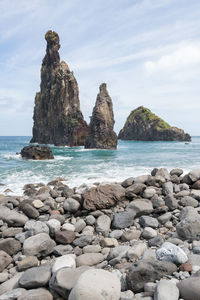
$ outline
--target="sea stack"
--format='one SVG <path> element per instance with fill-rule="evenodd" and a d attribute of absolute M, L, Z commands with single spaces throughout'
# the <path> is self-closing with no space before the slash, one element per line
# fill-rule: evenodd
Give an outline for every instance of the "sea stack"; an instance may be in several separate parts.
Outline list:
<path fill-rule="evenodd" d="M 89 135 L 86 141 L 85 148 L 111 149 L 117 149 L 117 136 L 113 129 L 115 121 L 114 120 L 113 106 L 111 98 L 108 93 L 106 83 L 102 83 L 99 88 L 99 91 L 93 111 L 91 119 L 89 126 Z"/>
<path fill-rule="evenodd" d="M 150 141 L 191 141 L 191 136 L 183 131 L 183 130 L 176 127 L 172 127 L 163 120 L 153 113 L 148 109 L 142 106 L 141 106 L 131 112 L 127 119 L 123 128 L 120 132 L 118 136 L 119 139 L 126 140 Z"/>
<path fill-rule="evenodd" d="M 60 48 L 59 37 L 57 33 L 51 30 L 46 33 L 45 38 L 47 42 L 46 54 L 42 62 L 40 92 L 36 93 L 35 100 L 35 104 L 33 120 L 34 120 L 32 143 L 51 144 L 57 145 L 77 146 L 84 145 L 86 138 L 88 135 L 88 126 L 84 119 L 80 109 L 79 92 L 77 82 L 72 72 L 64 61 L 60 62 L 59 49 Z"/>

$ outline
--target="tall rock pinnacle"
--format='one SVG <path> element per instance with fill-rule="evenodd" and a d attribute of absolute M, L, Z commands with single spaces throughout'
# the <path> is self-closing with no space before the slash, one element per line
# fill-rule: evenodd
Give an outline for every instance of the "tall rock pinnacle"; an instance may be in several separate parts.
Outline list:
<path fill-rule="evenodd" d="M 86 138 L 88 135 L 88 126 L 84 119 L 80 109 L 79 93 L 77 81 L 65 62 L 60 62 L 60 57 L 58 51 L 60 47 L 58 34 L 52 31 L 48 31 L 45 36 L 47 43 L 46 54 L 42 62 L 40 92 L 35 95 L 35 104 L 33 120 L 34 120 L 33 135 L 31 142 L 37 142 L 37 143 L 74 146 L 84 145 Z"/>
<path fill-rule="evenodd" d="M 112 101 L 108 93 L 105 82 L 100 85 L 100 91 L 97 97 L 95 105 L 93 111 L 89 127 L 89 135 L 86 141 L 85 148 L 89 148 L 110 149 L 116 149 L 117 145 L 117 136 L 113 129 L 115 121 L 114 120 L 113 106 Z"/>

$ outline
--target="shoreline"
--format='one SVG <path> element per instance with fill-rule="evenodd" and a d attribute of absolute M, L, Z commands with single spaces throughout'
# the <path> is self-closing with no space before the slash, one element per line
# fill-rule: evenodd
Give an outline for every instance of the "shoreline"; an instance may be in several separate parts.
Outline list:
<path fill-rule="evenodd" d="M 29 184 L 37 185 L 39 184 L 48 185 L 49 182 L 52 181 L 56 180 L 57 177 L 53 177 L 49 180 L 45 179 L 47 180 L 42 179 L 38 181 L 36 177 L 35 180 L 26 181 L 15 183 L 16 182 L 10 183 L 2 183 L 5 181 L 0 182 L 0 195 L 11 196 L 23 196 L 24 190 L 24 185 Z M 87 185 L 91 186 L 95 184 L 102 184 L 107 183 L 111 184 L 116 182 L 121 183 L 125 180 L 126 180 L 127 177 L 123 176 L 124 177 L 117 176 L 118 180 L 114 181 L 112 176 L 111 175 L 105 179 L 105 177 L 104 176 L 98 177 L 92 177 L 84 178 L 80 179 L 80 184 L 77 185 L 75 182 L 79 181 L 79 176 L 78 174 L 73 177 L 74 178 L 69 178 L 65 177 L 66 180 L 63 180 L 63 183 L 67 185 L 72 189 L 78 188 L 83 185 Z M 130 176 L 135 177 L 144 175 L 148 175 L 151 169 L 152 169 L 149 165 L 149 167 L 142 167 L 147 170 L 146 171 L 142 170 L 135 170 L 131 172 Z M 187 174 L 190 170 L 186 168 L 183 168 L 183 175 Z M 37 164 L 37 162 L 44 163 L 48 161 L 42 161 L 32 160 L 35 164 Z M 17 185 L 17 189 L 18 191 L 16 193 L 15 189 L 16 183 Z M 159 168 L 164 168 L 168 169 L 167 167 L 163 166 Z M 52 163 L 56 163 L 53 160 L 49 162 Z M 11 190 L 7 192 L 4 191 L 7 190 Z M 61 176 L 59 177 L 62 177 L 62 173 Z"/>
<path fill-rule="evenodd" d="M 37 294 L 39 298 L 51 299 L 91 299 L 88 293 L 91 289 L 92 298 L 97 300 L 104 288 L 109 297 L 118 300 L 146 298 L 150 300 L 159 295 L 163 296 L 173 291 L 175 299 L 183 298 L 189 291 L 192 300 L 200 288 L 200 169 L 194 170 L 184 175 L 182 169 L 174 169 L 169 172 L 166 168 L 155 169 L 150 174 L 128 178 L 120 183 L 113 183 L 97 184 L 90 187 L 86 185 L 72 189 L 63 183 L 63 178 L 59 178 L 48 185 L 40 184 L 36 186 L 32 184 L 26 184 L 23 196 L 0 196 L 0 255 L 4 255 L 5 260 L 0 260 L 0 299 L 7 299 L 17 293 L 16 300 L 24 300 Z M 79 294 L 79 288 L 83 288 L 81 296 Z M 107 278 L 108 286 L 103 279 Z"/>

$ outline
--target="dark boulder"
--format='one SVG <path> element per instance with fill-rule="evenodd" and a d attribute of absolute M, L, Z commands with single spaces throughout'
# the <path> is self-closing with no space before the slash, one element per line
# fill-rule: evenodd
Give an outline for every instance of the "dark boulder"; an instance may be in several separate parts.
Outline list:
<path fill-rule="evenodd" d="M 22 157 L 23 158 L 28 159 L 39 160 L 54 159 L 54 157 L 51 150 L 48 146 L 43 146 L 35 145 L 37 146 L 30 145 L 32 146 L 26 146 L 22 149 L 20 153 Z"/>

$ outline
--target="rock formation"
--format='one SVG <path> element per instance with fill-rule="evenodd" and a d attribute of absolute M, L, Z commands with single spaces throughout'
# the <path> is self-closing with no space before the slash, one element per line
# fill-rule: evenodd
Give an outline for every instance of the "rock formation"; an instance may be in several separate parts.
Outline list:
<path fill-rule="evenodd" d="M 97 97 L 94 109 L 92 115 L 89 127 L 89 135 L 87 141 L 86 139 L 85 148 L 89 148 L 110 149 L 116 149 L 117 145 L 117 136 L 113 129 L 115 121 L 114 120 L 113 106 L 112 101 L 108 93 L 105 83 L 100 85 L 100 91 Z"/>
<path fill-rule="evenodd" d="M 153 141 L 191 141 L 191 136 L 183 131 L 183 130 L 176 127 L 172 127 L 163 120 L 154 114 L 148 109 L 142 106 L 141 106 L 131 112 L 127 119 L 123 128 L 119 133 L 118 138 L 124 140 L 130 140 Z"/>
<path fill-rule="evenodd" d="M 48 31 L 45 36 L 47 43 L 46 54 L 42 63 L 40 92 L 36 94 L 35 100 L 33 135 L 31 142 L 37 142 L 37 143 L 74 146 L 84 145 L 88 132 L 88 125 L 84 120 L 80 108 L 78 85 L 73 73 L 65 62 L 60 62 L 60 57 L 58 51 L 60 47 L 58 34 L 52 31 Z"/>
<path fill-rule="evenodd" d="M 54 159 L 54 157 L 50 148 L 46 146 L 42 146 L 36 145 L 35 146 L 31 145 L 32 146 L 26 146 L 22 149 L 20 153 L 22 157 L 23 158 L 28 159 L 39 160 Z"/>

